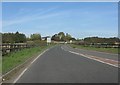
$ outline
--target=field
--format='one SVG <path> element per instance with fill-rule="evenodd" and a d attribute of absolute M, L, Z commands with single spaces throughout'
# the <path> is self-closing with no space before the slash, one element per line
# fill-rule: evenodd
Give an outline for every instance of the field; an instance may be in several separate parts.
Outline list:
<path fill-rule="evenodd" d="M 118 54 L 118 48 L 99 48 L 87 46 L 77 45 L 71 44 L 70 46 L 74 48 L 77 48 L 89 50 L 97 51 L 110 53 Z"/>
<path fill-rule="evenodd" d="M 31 48 L 27 49 L 29 48 L 25 49 L 21 50 L 21 51 L 10 53 L 10 54 L 3 57 L 2 60 L 2 72 L 3 74 L 9 71 L 15 67 L 19 65 L 24 62 L 31 57 L 36 56 L 42 52 L 46 49 L 52 46 L 53 45 L 48 45 L 50 46 L 46 46 L 38 47 Z"/>

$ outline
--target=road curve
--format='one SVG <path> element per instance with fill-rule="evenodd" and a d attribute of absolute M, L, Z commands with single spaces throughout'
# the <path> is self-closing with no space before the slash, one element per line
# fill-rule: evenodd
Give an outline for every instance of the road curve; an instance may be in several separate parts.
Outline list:
<path fill-rule="evenodd" d="M 75 48 L 77 49 L 71 47 L 68 45 L 64 45 L 61 47 L 68 51 L 78 52 L 79 53 L 86 54 L 94 56 L 98 56 L 104 58 L 115 60 L 119 61 L 118 60 L 118 54 L 109 53 L 96 51 L 90 50 L 79 49 Z"/>
<path fill-rule="evenodd" d="M 118 68 L 105 64 L 98 62 L 94 60 L 89 59 L 82 56 L 71 53 L 62 49 L 62 45 L 59 45 L 52 48 L 46 52 L 35 61 L 23 74 L 16 83 L 117 83 L 118 81 Z"/>

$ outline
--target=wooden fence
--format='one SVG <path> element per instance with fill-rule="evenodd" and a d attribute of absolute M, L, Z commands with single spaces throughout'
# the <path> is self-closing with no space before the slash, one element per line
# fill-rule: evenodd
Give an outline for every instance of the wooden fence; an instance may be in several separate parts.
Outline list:
<path fill-rule="evenodd" d="M 15 44 L 8 43 L 4 43 L 1 45 L 0 46 L 2 53 L 3 56 L 11 52 L 18 51 L 22 49 L 27 48 L 33 47 L 33 45 L 29 45 L 26 43 L 13 43 Z"/>
<path fill-rule="evenodd" d="M 91 43 L 87 44 L 89 43 L 85 44 L 87 43 L 83 44 L 80 44 L 80 45 L 93 47 L 100 48 L 119 48 L 120 46 L 120 44 L 109 44 L 105 43 L 107 44 L 101 43 L 93 43 L 95 44 Z"/>

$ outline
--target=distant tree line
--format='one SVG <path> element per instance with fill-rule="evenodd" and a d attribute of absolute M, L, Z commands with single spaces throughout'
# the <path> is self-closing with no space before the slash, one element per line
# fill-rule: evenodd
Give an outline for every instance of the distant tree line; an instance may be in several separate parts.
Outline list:
<path fill-rule="evenodd" d="M 114 44 L 115 42 L 119 42 L 119 38 L 115 37 L 111 38 L 106 38 L 94 37 L 86 37 L 88 38 L 84 38 L 84 42 L 87 43 L 94 43 L 92 44 L 97 43 L 101 43 Z"/>
<path fill-rule="evenodd" d="M 25 34 L 17 32 L 15 33 L 2 33 L 2 43 L 25 43 L 25 42 L 30 40 L 33 41 L 37 40 L 41 40 L 41 35 L 37 33 L 33 34 L 31 34 L 30 38 L 27 38 L 25 35 Z"/>
<path fill-rule="evenodd" d="M 71 36 L 71 35 L 67 33 L 65 34 L 64 32 L 60 32 L 57 34 L 53 35 L 51 39 L 55 41 L 63 41 L 76 40 L 76 39 Z"/>
<path fill-rule="evenodd" d="M 26 38 L 25 34 L 24 34 L 17 32 L 15 33 L 2 33 L 2 42 L 5 43 L 22 43 L 26 42 Z"/>
<path fill-rule="evenodd" d="M 119 42 L 120 39 L 116 37 L 108 38 L 93 37 L 87 37 L 81 40 L 77 40 L 69 34 L 68 33 L 60 32 L 59 33 L 52 36 L 51 39 L 51 40 L 56 41 L 64 41 L 64 42 L 68 41 L 73 40 L 78 42 L 83 41 L 83 43 L 94 43 L 92 44 L 97 43 L 103 43 L 112 44 L 116 42 Z M 31 34 L 29 38 L 25 36 L 25 34 L 17 32 L 15 33 L 2 33 L 2 42 L 5 43 L 24 43 L 28 41 L 31 41 L 38 42 L 42 40 L 41 35 L 42 34 L 37 33 Z"/>

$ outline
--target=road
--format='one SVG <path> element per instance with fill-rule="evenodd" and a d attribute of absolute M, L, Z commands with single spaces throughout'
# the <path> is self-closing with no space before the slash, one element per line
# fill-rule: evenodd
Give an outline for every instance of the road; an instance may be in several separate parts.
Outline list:
<path fill-rule="evenodd" d="M 95 60 L 90 59 L 83 56 L 72 53 L 70 51 L 78 52 L 78 50 L 73 49 L 68 46 L 64 45 L 59 45 L 50 49 L 42 55 L 27 69 L 17 81 L 16 83 L 117 83 L 118 81 L 118 68 L 104 63 L 99 62 Z M 102 53 L 101 55 L 104 55 L 105 54 L 107 58 L 114 59 L 116 60 L 116 55 L 114 55 Z M 92 55 L 100 55 L 98 52 L 95 52 L 95 54 L 91 53 L 87 51 L 79 51 L 79 53 L 82 52 L 82 53 L 87 52 Z"/>

